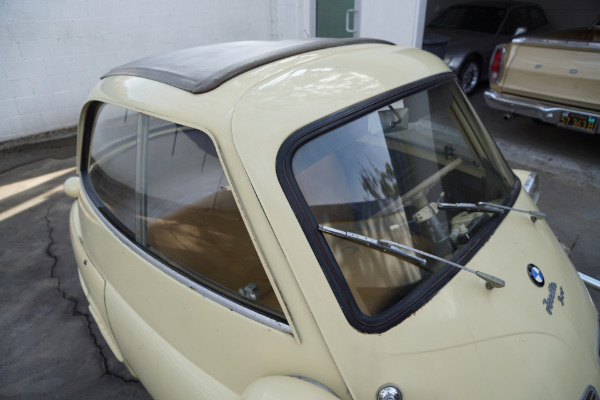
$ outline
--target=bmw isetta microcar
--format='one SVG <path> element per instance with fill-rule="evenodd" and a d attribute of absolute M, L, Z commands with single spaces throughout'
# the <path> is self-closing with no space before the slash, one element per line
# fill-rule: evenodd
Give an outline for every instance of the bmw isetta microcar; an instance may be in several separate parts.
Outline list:
<path fill-rule="evenodd" d="M 65 182 L 65 191 L 76 199 L 70 217 L 70 231 L 81 283 L 91 312 L 112 351 L 157 399 L 597 399 L 600 382 L 598 313 L 584 285 L 535 203 L 538 187 L 534 174 L 511 170 L 445 64 L 428 52 L 370 39 L 224 43 L 188 49 L 135 61 L 110 71 L 100 80 L 82 109 L 78 134 L 77 176 Z"/>

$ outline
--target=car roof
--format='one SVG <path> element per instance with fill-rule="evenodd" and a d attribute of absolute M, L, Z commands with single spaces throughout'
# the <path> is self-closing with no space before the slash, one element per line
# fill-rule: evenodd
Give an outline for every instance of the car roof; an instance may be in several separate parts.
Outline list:
<path fill-rule="evenodd" d="M 362 38 L 338 39 L 324 39 L 315 38 L 303 40 L 266 41 L 245 41 L 214 44 L 180 50 L 168 53 L 143 58 L 118 67 L 105 74 L 102 78 L 119 75 L 135 76 L 160 82 L 196 94 L 205 93 L 213 90 L 229 80 L 243 73 L 264 65 L 289 57 L 313 51 L 342 46 L 371 43 L 393 44 L 382 40 Z"/>
<path fill-rule="evenodd" d="M 430 53 L 412 47 L 398 46 L 377 40 L 353 39 L 349 41 L 334 39 L 339 45 L 328 45 L 329 40 L 319 43 L 319 49 L 301 46 L 308 41 L 289 42 L 276 51 L 277 56 L 268 60 L 286 57 L 275 61 L 256 61 L 256 52 L 224 51 L 222 60 L 236 60 L 224 54 L 236 54 L 242 68 L 236 68 L 222 79 L 218 76 L 223 74 L 216 65 L 227 65 L 222 61 L 207 68 L 199 62 L 199 54 L 207 54 L 206 49 L 218 50 L 212 46 L 173 53 L 196 55 L 187 59 L 182 57 L 176 63 L 168 63 L 170 55 L 152 57 L 116 68 L 97 83 L 87 100 L 86 107 L 96 103 L 109 103 L 203 131 L 211 136 L 223 154 L 229 151 L 258 153 L 268 162 L 268 154 L 276 154 L 278 147 L 288 136 L 300 128 L 346 108 L 400 89 L 407 90 L 424 81 L 434 80 L 439 75 L 449 76 L 450 71 L 443 61 Z M 298 56 L 289 56 L 290 52 L 281 50 L 300 45 Z M 251 144 L 235 145 L 245 135 Z M 257 43 L 255 49 L 277 48 L 276 42 L 268 42 L 276 44 L 269 48 Z M 222 43 L 214 46 L 230 48 L 230 43 Z"/>

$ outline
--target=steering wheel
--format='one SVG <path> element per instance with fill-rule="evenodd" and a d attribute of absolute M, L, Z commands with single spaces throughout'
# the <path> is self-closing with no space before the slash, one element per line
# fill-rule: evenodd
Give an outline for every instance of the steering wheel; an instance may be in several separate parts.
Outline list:
<path fill-rule="evenodd" d="M 450 172 L 458 167 L 462 162 L 462 158 L 457 158 L 443 167 L 443 168 L 434 173 L 403 195 L 401 197 L 402 202 L 406 203 L 410 202 L 413 197 L 418 194 L 422 192 L 428 191 L 430 187 Z"/>
<path fill-rule="evenodd" d="M 420 194 L 425 198 L 426 198 L 428 190 L 443 177 L 456 168 L 462 163 L 462 158 L 457 158 L 436 172 L 425 179 L 403 195 L 378 212 L 374 217 L 389 215 L 404 207 L 408 203 L 412 201 L 414 197 Z"/>

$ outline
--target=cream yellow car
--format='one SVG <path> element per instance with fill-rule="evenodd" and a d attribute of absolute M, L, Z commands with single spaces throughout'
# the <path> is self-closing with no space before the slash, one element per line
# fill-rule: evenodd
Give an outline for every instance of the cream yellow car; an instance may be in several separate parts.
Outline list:
<path fill-rule="evenodd" d="M 65 191 L 75 199 L 70 218 L 70 232 L 81 282 L 92 313 L 115 356 L 135 374 L 155 399 L 596 399 L 600 381 L 598 313 L 579 276 L 535 204 L 538 186 L 534 175 L 510 169 L 444 62 L 427 52 L 368 39 L 217 43 L 143 59 L 109 71 L 96 85 L 82 109 L 78 135 L 77 175 L 65 182 Z"/>

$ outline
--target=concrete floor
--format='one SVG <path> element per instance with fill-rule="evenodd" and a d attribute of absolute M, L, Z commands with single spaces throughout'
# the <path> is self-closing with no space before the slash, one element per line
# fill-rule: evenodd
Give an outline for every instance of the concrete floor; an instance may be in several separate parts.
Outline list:
<path fill-rule="evenodd" d="M 67 399 L 86 398 L 97 399 L 120 398 L 142 399 L 150 397 L 140 383 L 131 377 L 124 366 L 115 359 L 102 338 L 88 310 L 88 305 L 78 281 L 75 262 L 69 242 L 68 216 L 72 201 L 62 191 L 62 182 L 73 173 L 75 160 L 72 150 L 67 159 L 44 158 L 0 174 L 0 320 L 0 399 Z"/>
<path fill-rule="evenodd" d="M 79 284 L 68 235 L 68 214 L 73 200 L 62 193 L 62 182 L 74 173 L 74 140 L 66 139 L 59 143 L 49 143 L 4 151 L 0 157 L 0 292 L 0 399 L 75 398 L 99 399 L 112 398 L 142 399 L 150 397 L 145 390 L 114 357 L 105 343 L 87 309 L 87 303 Z M 542 194 L 539 202 L 540 208 L 548 214 L 548 221 L 561 241 L 572 249 L 571 257 L 578 270 L 600 279 L 600 247 L 596 244 L 599 238 L 600 211 L 596 205 L 600 195 L 600 136 L 591 136 L 536 123 L 526 118 L 503 119 L 501 113 L 489 109 L 483 104 L 481 88 L 471 99 L 512 167 L 537 171 L 542 179 Z M 592 293 L 596 304 L 600 305 L 600 295 Z"/>

